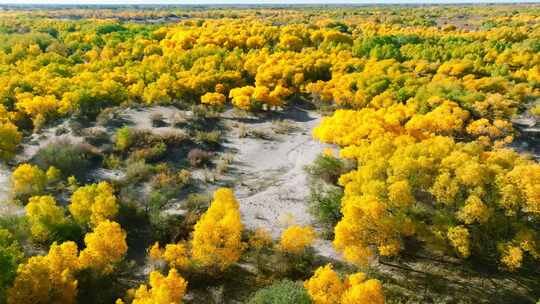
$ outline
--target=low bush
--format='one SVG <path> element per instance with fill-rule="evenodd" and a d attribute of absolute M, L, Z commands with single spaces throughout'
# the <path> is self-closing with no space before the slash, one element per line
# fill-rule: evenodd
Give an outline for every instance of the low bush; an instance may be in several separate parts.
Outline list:
<path fill-rule="evenodd" d="M 221 138 L 221 132 L 217 130 L 207 132 L 205 131 L 197 131 L 199 130 L 195 131 L 194 137 L 196 142 L 202 144 L 212 145 L 214 146 L 219 145 Z"/>
<path fill-rule="evenodd" d="M 67 140 L 59 140 L 49 144 L 37 152 L 32 161 L 41 168 L 45 170 L 50 167 L 53 166 L 60 170 L 64 177 L 73 176 L 80 178 L 84 177 L 93 163 L 98 161 L 100 157 L 95 148 L 87 144 L 74 144 Z"/>
<path fill-rule="evenodd" d="M 155 162 L 161 160 L 164 156 L 167 150 L 167 146 L 162 142 L 161 142 L 151 147 L 137 149 L 130 153 L 130 154 L 129 158 L 135 160 L 145 160 L 149 162 Z"/>
<path fill-rule="evenodd" d="M 84 135 L 86 141 L 91 144 L 97 146 L 104 145 L 102 144 L 110 143 L 110 137 L 108 133 L 104 130 L 99 128 L 88 128 L 83 130 L 83 137 Z"/>
<path fill-rule="evenodd" d="M 341 200 L 343 196 L 343 192 L 342 188 L 334 186 L 325 186 L 318 183 L 316 183 L 311 186 L 309 199 L 310 211 L 318 221 L 327 227 L 328 232 L 332 231 L 334 226 L 338 223 L 342 216 L 341 211 Z"/>
<path fill-rule="evenodd" d="M 320 179 L 328 183 L 336 184 L 340 176 L 350 170 L 343 160 L 330 155 L 320 154 L 314 161 L 312 164 L 305 167 L 306 172 L 313 178 Z"/>
<path fill-rule="evenodd" d="M 312 302 L 307 292 L 304 288 L 301 282 L 295 282 L 288 280 L 282 280 L 256 292 L 248 302 L 248 304 L 310 304 Z"/>
<path fill-rule="evenodd" d="M 154 113 L 150 115 L 150 120 L 153 127 L 162 127 L 167 126 L 167 123 L 165 121 L 163 114 L 159 113 Z"/>
<path fill-rule="evenodd" d="M 213 155 L 212 153 L 198 148 L 197 148 L 190 150 L 187 156 L 189 162 L 192 167 L 201 167 L 208 164 L 210 160 Z"/>
<path fill-rule="evenodd" d="M 200 194 L 189 194 L 185 200 L 184 202 L 184 206 L 183 207 L 191 212 L 199 213 L 201 214 L 205 211 L 206 211 L 212 199 L 212 197 L 208 195 Z"/>
<path fill-rule="evenodd" d="M 134 183 L 139 182 L 145 180 L 152 174 L 153 170 L 152 166 L 148 164 L 143 160 L 138 160 L 136 161 L 130 161 L 126 168 L 126 178 L 129 183 Z"/>
<path fill-rule="evenodd" d="M 298 127 L 293 121 L 289 120 L 276 120 L 272 121 L 272 130 L 277 134 L 288 134 L 296 131 L 299 129 Z"/>
<path fill-rule="evenodd" d="M 173 131 L 163 132 L 160 136 L 161 140 L 169 147 L 178 147 L 185 143 L 189 139 L 189 135 L 185 132 L 181 130 L 175 130 Z"/>

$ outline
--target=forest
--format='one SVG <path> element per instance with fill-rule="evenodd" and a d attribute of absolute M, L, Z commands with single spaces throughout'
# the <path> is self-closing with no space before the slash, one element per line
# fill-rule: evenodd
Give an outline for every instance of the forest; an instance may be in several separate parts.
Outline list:
<path fill-rule="evenodd" d="M 263 304 L 540 303 L 540 4 L 501 4 L 497 5 L 237 6 L 0 6 L 0 304 L 113 304 L 232 303 Z"/>

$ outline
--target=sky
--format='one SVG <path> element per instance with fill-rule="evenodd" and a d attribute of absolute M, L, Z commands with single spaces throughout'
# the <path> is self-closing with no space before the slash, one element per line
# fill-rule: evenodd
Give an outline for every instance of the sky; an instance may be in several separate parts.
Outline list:
<path fill-rule="evenodd" d="M 49 0 L 45 1 L 41 0 L 0 0 L 0 4 L 4 4 L 8 3 L 13 4 L 175 4 L 179 5 L 184 4 L 188 5 L 195 4 L 337 4 L 341 3 L 364 4 L 369 4 L 390 3 L 397 4 L 420 3 L 427 3 L 429 4 L 440 3 L 514 3 L 519 2 L 540 3 L 540 0 L 423 0 L 336 0 L 250 0 L 81 0 L 77 1 L 71 0 Z"/>

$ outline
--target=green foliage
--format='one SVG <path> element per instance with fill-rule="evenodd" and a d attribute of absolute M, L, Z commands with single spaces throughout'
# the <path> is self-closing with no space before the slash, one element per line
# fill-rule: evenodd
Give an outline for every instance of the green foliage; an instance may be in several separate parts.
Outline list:
<path fill-rule="evenodd" d="M 308 294 L 300 282 L 295 282 L 288 280 L 282 280 L 268 287 L 262 289 L 256 292 L 253 296 L 248 302 L 250 304 L 308 304 L 312 303 L 310 298 Z"/>
<path fill-rule="evenodd" d="M 0 299 L 0 303 L 5 303 L 5 294 L 8 287 L 10 286 L 16 275 L 18 265 L 22 260 L 24 256 L 22 250 L 17 241 L 8 230 L 0 228 Z"/>
<path fill-rule="evenodd" d="M 60 171 L 64 177 L 73 176 L 79 179 L 82 179 L 99 156 L 93 151 L 89 145 L 81 144 L 75 144 L 66 140 L 60 140 L 51 143 L 38 151 L 34 157 L 33 160 L 38 166 L 44 170 L 52 166 L 60 170 Z"/>
<path fill-rule="evenodd" d="M 115 148 L 120 151 L 125 151 L 130 148 L 133 143 L 133 133 L 132 129 L 126 126 L 117 130 L 115 136 Z"/>
<path fill-rule="evenodd" d="M 341 200 L 343 197 L 343 189 L 339 187 L 321 185 L 317 183 L 311 186 L 309 199 L 310 207 L 310 211 L 317 219 L 331 230 L 338 223 L 342 216 L 341 213 Z"/>
<path fill-rule="evenodd" d="M 336 184 L 338 179 L 342 174 L 346 172 L 347 167 L 343 160 L 335 157 L 322 154 L 320 154 L 314 161 L 311 165 L 306 166 L 305 169 L 311 177 L 320 179 L 328 183 Z"/>

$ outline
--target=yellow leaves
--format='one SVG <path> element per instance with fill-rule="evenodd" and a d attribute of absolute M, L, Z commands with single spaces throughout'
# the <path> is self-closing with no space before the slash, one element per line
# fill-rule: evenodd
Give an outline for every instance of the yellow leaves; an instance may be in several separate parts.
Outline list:
<path fill-rule="evenodd" d="M 160 246 L 159 242 L 155 242 L 148 250 L 148 255 L 150 259 L 151 260 L 155 262 L 163 258 L 163 251 L 160 247 Z"/>
<path fill-rule="evenodd" d="M 320 267 L 316 270 L 313 276 L 308 280 L 304 282 L 304 286 L 311 298 L 314 304 L 337 304 L 341 303 L 341 299 L 344 289 L 341 279 L 335 271 L 333 271 L 331 264 L 327 264 L 326 266 Z"/>
<path fill-rule="evenodd" d="M 508 246 L 504 246 L 504 247 L 501 258 L 501 262 L 507 269 L 511 271 L 515 271 L 516 270 L 522 266 L 523 258 L 523 252 L 521 248 L 517 246 L 506 245 Z"/>
<path fill-rule="evenodd" d="M 51 95 L 41 96 L 33 96 L 30 94 L 24 93 L 17 96 L 16 109 L 22 112 L 31 117 L 35 128 L 39 128 L 45 123 L 47 118 L 52 115 L 56 113 L 60 106 L 60 104 L 56 97 Z"/>
<path fill-rule="evenodd" d="M 507 174 L 507 178 L 515 185 L 513 189 L 518 189 L 523 198 L 525 211 L 536 215 L 540 214 L 540 164 L 536 163 L 529 164 L 525 164 L 516 166 Z M 513 197 L 511 193 L 507 193 L 508 197 Z"/>
<path fill-rule="evenodd" d="M 482 117 L 497 119 L 508 118 L 515 114 L 517 110 L 517 105 L 515 101 L 504 96 L 498 93 L 494 94 L 487 94 L 486 98 L 482 101 L 475 102 L 473 106 L 475 111 Z"/>
<path fill-rule="evenodd" d="M 397 181 L 388 186 L 388 197 L 390 202 L 396 206 L 409 206 L 414 203 L 414 198 L 411 192 L 411 188 L 407 180 L 400 180 L 402 181 Z"/>
<path fill-rule="evenodd" d="M 481 118 L 470 123 L 467 127 L 467 132 L 472 135 L 477 136 L 488 136 L 491 138 L 495 138 L 503 136 L 508 133 L 512 131 L 512 126 L 510 122 L 502 120 L 495 120 L 492 125 L 487 118 Z"/>
<path fill-rule="evenodd" d="M 223 94 L 219 93 L 213 93 L 209 92 L 202 96 L 201 97 L 201 103 L 207 105 L 217 107 L 222 107 L 225 103 L 226 98 Z"/>
<path fill-rule="evenodd" d="M 280 40 L 278 46 L 283 49 L 286 50 L 297 51 L 301 50 L 303 46 L 303 42 L 302 39 L 296 36 L 288 34 L 284 34 L 280 36 Z"/>
<path fill-rule="evenodd" d="M 470 233 L 465 227 L 461 226 L 456 226 L 448 228 L 447 236 L 451 244 L 456 250 L 460 256 L 465 258 L 469 257 L 470 253 Z"/>
<path fill-rule="evenodd" d="M 304 282 L 304 286 L 311 298 L 314 304 L 384 304 L 385 301 L 381 282 L 374 279 L 368 279 L 364 273 L 357 273 L 349 275 L 343 282 L 336 272 L 332 268 L 330 264 L 323 267 L 319 267 L 310 279 Z"/>
<path fill-rule="evenodd" d="M 118 223 L 106 220 L 101 222 L 94 228 L 93 232 L 86 234 L 84 239 L 86 247 L 80 254 L 79 260 L 82 267 L 95 269 L 100 272 L 107 274 L 112 272 L 116 263 L 120 261 L 127 251 L 126 234 Z"/>
<path fill-rule="evenodd" d="M 444 171 L 439 175 L 437 176 L 433 185 L 430 190 L 431 194 L 435 196 L 436 200 L 440 203 L 452 205 L 455 201 L 456 197 L 459 192 L 460 188 L 458 181 L 453 177 L 452 177 L 448 171 Z"/>
<path fill-rule="evenodd" d="M 271 236 L 268 231 L 263 228 L 257 228 L 253 234 L 249 237 L 248 244 L 250 248 L 252 248 L 256 250 L 260 250 L 265 247 L 267 247 L 271 245 L 273 241 Z"/>
<path fill-rule="evenodd" d="M 421 139 L 427 138 L 435 134 L 446 135 L 451 135 L 460 132 L 469 117 L 469 113 L 458 106 L 455 102 L 445 101 L 443 103 L 433 110 L 423 115 L 415 115 L 406 123 L 405 127 L 407 131 L 410 134 L 415 137 Z"/>
<path fill-rule="evenodd" d="M 195 225 L 192 240 L 188 243 L 167 244 L 163 250 L 157 242 L 148 249 L 148 254 L 151 261 L 154 262 L 164 261 L 168 263 L 169 267 L 180 269 L 186 269 L 191 266 L 198 267 L 205 270 L 216 270 L 223 271 L 240 258 L 245 246 L 241 241 L 243 226 L 240 219 L 240 214 L 238 208 L 238 203 L 234 197 L 232 190 L 225 188 L 220 188 L 214 194 L 214 198 L 208 210 L 199 220 Z M 263 239 L 255 241 L 253 237 L 252 239 L 255 243 L 262 244 L 269 240 Z M 262 232 L 257 232 L 256 236 L 262 238 L 267 236 Z"/>
<path fill-rule="evenodd" d="M 405 105 L 396 105 L 386 109 L 381 109 L 377 110 L 371 109 L 363 109 L 359 111 L 347 110 L 336 110 L 332 116 L 323 118 L 322 122 L 313 131 L 313 136 L 323 142 L 336 144 L 342 146 L 358 145 L 362 144 L 363 140 L 377 138 L 387 134 L 390 136 L 396 136 L 404 132 L 403 127 L 399 123 L 408 117 L 407 111 Z"/>
<path fill-rule="evenodd" d="M 50 249 L 48 255 L 31 257 L 25 264 L 19 266 L 18 272 L 12 287 L 8 291 L 8 304 L 58 303 L 75 303 L 77 292 L 77 280 L 74 279 L 73 274 L 78 268 L 77 255 L 78 251 L 77 246 L 74 242 L 66 242 L 61 245 L 53 244 Z"/>
<path fill-rule="evenodd" d="M 221 188 L 215 191 L 213 200 L 209 208 L 196 224 L 194 228 L 193 237 L 191 243 L 192 253 L 192 257 L 194 261 L 205 267 L 215 267 L 224 270 L 239 259 L 244 248 L 241 238 L 243 227 L 241 221 L 238 203 L 235 198 L 232 190 L 225 188 Z"/>
<path fill-rule="evenodd" d="M 257 49 L 261 48 L 265 45 L 266 41 L 264 38 L 264 37 L 257 35 L 249 37 L 246 41 L 246 46 L 251 49 Z"/>
<path fill-rule="evenodd" d="M 54 243 L 50 246 L 49 252 L 46 258 L 48 259 L 50 269 L 58 274 L 64 273 L 66 270 L 70 272 L 74 272 L 78 270 L 80 266 L 78 258 L 78 246 L 73 242 L 69 241 L 58 245 Z"/>
<path fill-rule="evenodd" d="M 162 304 L 181 303 L 187 288 L 187 282 L 179 275 L 175 269 L 171 269 L 166 277 L 160 273 L 155 271 L 151 272 L 149 282 L 150 287 L 142 284 L 134 293 L 134 298 L 132 304 Z M 120 299 L 119 302 L 123 303 Z"/>
<path fill-rule="evenodd" d="M 229 96 L 231 99 L 232 104 L 237 107 L 244 110 L 248 110 L 252 107 L 251 97 L 254 91 L 254 87 L 250 86 L 244 86 L 246 87 L 236 88 L 232 89 L 229 93 Z"/>
<path fill-rule="evenodd" d="M 95 226 L 101 222 L 115 217 L 118 211 L 118 207 L 116 202 L 116 198 L 114 195 L 112 186 L 106 182 L 101 182 L 98 184 L 92 184 L 78 188 L 73 194 L 71 198 L 71 203 L 68 208 L 75 220 L 80 223 L 87 224 L 89 223 Z"/>
<path fill-rule="evenodd" d="M 482 185 L 487 177 L 486 175 L 487 171 L 483 165 L 473 161 L 469 161 L 471 162 L 466 162 L 459 167 L 455 169 L 455 173 L 456 177 L 463 185 L 472 187 Z"/>
<path fill-rule="evenodd" d="M 451 60 L 442 64 L 439 68 L 437 72 L 439 74 L 446 74 L 452 76 L 461 76 L 471 71 L 473 67 L 473 63 L 469 60 L 464 59 L 462 60 Z"/>
<path fill-rule="evenodd" d="M 282 252 L 298 255 L 302 254 L 308 246 L 312 244 L 315 239 L 315 233 L 312 227 L 308 227 L 292 226 L 284 230 L 282 233 L 278 247 Z"/>
<path fill-rule="evenodd" d="M 189 253 L 187 249 L 185 244 L 167 244 L 163 253 L 163 258 L 169 265 L 171 267 L 179 269 L 183 269 L 189 265 Z"/>
<path fill-rule="evenodd" d="M 271 107 L 280 106 L 284 104 L 283 99 L 289 96 L 293 92 L 282 85 L 276 85 L 272 91 L 268 86 L 258 85 L 255 87 L 251 86 L 247 86 L 233 89 L 229 92 L 229 96 L 233 105 L 244 110 L 250 110 L 264 105 Z"/>
<path fill-rule="evenodd" d="M 463 208 L 461 208 L 457 214 L 457 218 L 462 221 L 466 224 L 471 224 L 477 222 L 480 224 L 483 224 L 487 222 L 490 215 L 490 212 L 488 208 L 477 195 L 470 195 L 467 199 Z"/>
<path fill-rule="evenodd" d="M 18 166 L 13 172 L 11 178 L 12 186 L 12 190 L 15 195 L 20 196 L 26 196 L 38 194 L 42 193 L 44 190 L 46 185 L 47 179 L 45 172 L 44 172 L 36 166 L 29 164 L 24 163 Z"/>
<path fill-rule="evenodd" d="M 57 206 L 54 197 L 50 196 L 35 196 L 30 198 L 27 206 L 25 207 L 28 219 L 31 225 L 31 233 L 33 238 L 38 241 L 43 242 L 48 240 L 51 229 L 65 221 L 64 215 L 64 211 L 61 207 Z"/>
<path fill-rule="evenodd" d="M 348 284 L 349 286 L 343 295 L 341 303 L 344 304 L 384 304 L 385 301 L 381 283 L 377 280 L 373 279 L 365 280 L 365 275 L 361 273 L 359 274 L 351 275 L 348 279 Z"/>
<path fill-rule="evenodd" d="M 16 126 L 10 122 L 6 121 L 2 121 L 0 124 L 0 160 L 6 161 L 11 159 L 15 154 L 17 148 L 22 138 L 21 134 Z"/>

